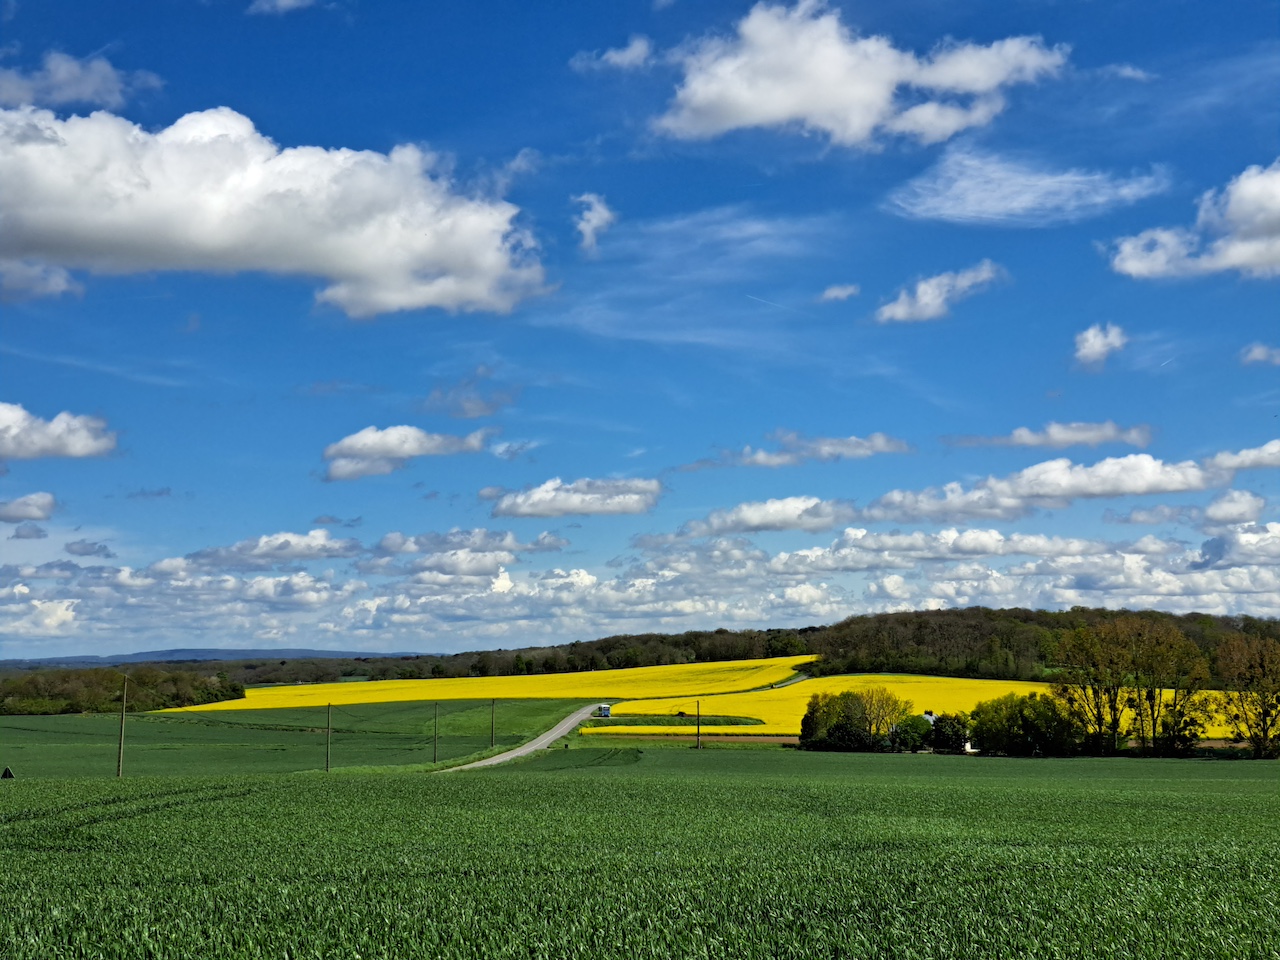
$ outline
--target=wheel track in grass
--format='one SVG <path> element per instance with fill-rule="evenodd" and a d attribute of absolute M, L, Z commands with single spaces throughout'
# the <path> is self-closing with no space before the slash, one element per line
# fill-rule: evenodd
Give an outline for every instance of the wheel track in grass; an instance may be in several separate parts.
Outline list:
<path fill-rule="evenodd" d="M 7 833 L 12 837 L 14 828 L 29 827 L 56 826 L 65 829 L 80 829 L 109 821 L 135 819 L 157 811 L 245 797 L 259 791 L 257 787 L 198 787 L 174 790 L 166 790 L 125 797 L 115 797 L 58 806 L 41 810 L 26 809 L 0 818 L 0 837 Z"/>

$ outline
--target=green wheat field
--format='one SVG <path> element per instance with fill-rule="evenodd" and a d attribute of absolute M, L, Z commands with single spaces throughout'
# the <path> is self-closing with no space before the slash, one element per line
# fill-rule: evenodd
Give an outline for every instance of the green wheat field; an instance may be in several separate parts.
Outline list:
<path fill-rule="evenodd" d="M 812 754 L 778 748 L 689 750 L 684 746 L 610 746 L 593 739 L 502 769 L 444 774 L 426 772 L 22 779 L 0 783 L 0 955 L 9 960 L 64 958 L 634 958 L 1227 958 L 1280 957 L 1280 793 L 1275 765 L 1229 761 L 1009 760 L 940 756 Z"/>

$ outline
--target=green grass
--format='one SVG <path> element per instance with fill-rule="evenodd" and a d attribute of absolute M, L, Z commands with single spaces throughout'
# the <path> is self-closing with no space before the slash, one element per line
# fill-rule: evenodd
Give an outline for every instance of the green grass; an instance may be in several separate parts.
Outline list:
<path fill-rule="evenodd" d="M 313 708 L 130 715 L 126 721 L 125 775 L 136 776 L 297 772 L 324 768 L 326 708 Z M 0 767 L 9 766 L 22 778 L 115 776 L 119 729 L 119 715 L 70 715 L 48 717 L 0 716 Z M 411 702 L 335 707 L 333 711 L 332 763 L 336 768 L 431 763 L 434 704 Z M 441 701 L 438 757 L 441 763 L 490 751 L 490 701 Z M 562 700 L 498 701 L 496 712 L 497 746 L 512 747 L 542 733 L 586 701 Z"/>
<path fill-rule="evenodd" d="M 811 754 L 790 750 L 650 749 L 646 747 L 555 749 L 528 763 L 476 773 L 101 780 L 21 780 L 0 784 L 0 954 L 5 960 L 145 957 L 578 958 L 1075 958 L 1274 958 L 1280 956 L 1280 770 L 1275 763 L 1108 760 L 1026 761 L 954 757 Z"/>

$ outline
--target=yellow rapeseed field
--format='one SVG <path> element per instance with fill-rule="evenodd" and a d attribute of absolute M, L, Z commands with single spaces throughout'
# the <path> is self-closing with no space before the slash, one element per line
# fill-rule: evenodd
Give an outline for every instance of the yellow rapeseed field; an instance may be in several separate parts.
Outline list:
<path fill-rule="evenodd" d="M 621 699 L 719 694 L 747 690 L 779 683 L 793 676 L 799 666 L 816 658 L 810 655 L 790 657 L 525 676 L 285 685 L 247 689 L 245 699 L 177 709 L 170 712 L 285 708 L 413 701 L 513 699 Z"/>
<path fill-rule="evenodd" d="M 799 735 L 801 721 L 810 698 L 817 693 L 834 693 L 882 685 L 914 704 L 914 713 L 929 710 L 940 713 L 970 710 L 979 702 L 1009 694 L 1048 693 L 1049 685 L 1045 683 L 908 675 L 867 674 L 826 677 L 806 680 L 774 689 L 710 696 L 636 700 L 614 705 L 612 715 L 676 716 L 681 710 L 688 715 L 669 726 L 606 726 L 583 729 L 586 734 L 685 734 L 693 732 L 693 718 L 700 698 L 703 715 L 745 717 L 763 720 L 763 725 L 703 727 L 703 734 L 740 735 Z"/>
<path fill-rule="evenodd" d="M 774 689 L 709 696 L 634 700 L 613 705 L 612 715 L 672 716 L 674 722 L 669 725 L 603 726 L 582 729 L 582 733 L 617 735 L 685 735 L 694 733 L 698 700 L 704 716 L 727 716 L 759 719 L 763 724 L 743 726 L 703 726 L 702 735 L 797 736 L 809 700 L 815 693 L 831 694 L 881 685 L 913 703 L 913 712 L 951 713 L 972 710 L 977 703 L 1010 694 L 1050 693 L 1050 683 L 891 674 L 864 674 L 826 677 L 801 681 Z M 1215 739 L 1229 738 L 1231 732 L 1219 721 L 1208 726 L 1206 736 Z M 676 718 L 682 710 L 688 717 Z"/>

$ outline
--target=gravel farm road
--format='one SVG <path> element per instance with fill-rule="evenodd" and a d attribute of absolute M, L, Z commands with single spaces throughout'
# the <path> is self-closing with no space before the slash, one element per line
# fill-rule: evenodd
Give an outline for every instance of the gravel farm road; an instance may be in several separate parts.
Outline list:
<path fill-rule="evenodd" d="M 501 754 L 470 763 L 441 770 L 440 773 L 463 771 L 496 765 L 519 758 L 546 747 L 575 728 L 599 707 L 599 703 L 593 703 L 576 711 L 558 723 L 551 729 L 528 742 Z"/>

